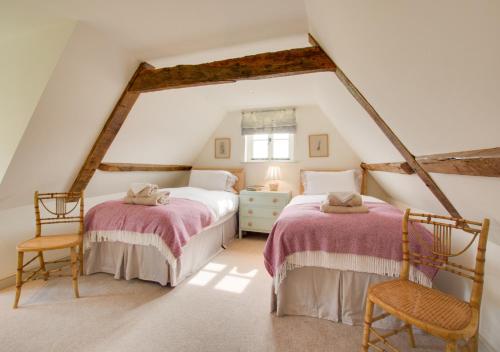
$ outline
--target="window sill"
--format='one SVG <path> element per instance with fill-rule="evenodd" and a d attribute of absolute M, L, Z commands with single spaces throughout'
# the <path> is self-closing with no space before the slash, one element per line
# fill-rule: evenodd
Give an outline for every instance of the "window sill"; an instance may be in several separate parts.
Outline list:
<path fill-rule="evenodd" d="M 298 161 L 294 160 L 252 160 L 250 161 L 241 161 L 241 163 L 246 164 L 257 164 L 262 163 L 260 164 L 269 163 L 275 164 L 284 163 L 290 164 L 291 163 L 298 163 Z"/>

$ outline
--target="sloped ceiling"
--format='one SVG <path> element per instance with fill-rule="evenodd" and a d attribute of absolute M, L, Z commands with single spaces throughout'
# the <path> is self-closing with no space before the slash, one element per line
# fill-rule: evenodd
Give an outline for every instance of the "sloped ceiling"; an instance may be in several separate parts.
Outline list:
<path fill-rule="evenodd" d="M 307 21 L 303 0 L 256 0 L 250 1 L 216 0 L 205 1 L 193 0 L 144 0 L 140 1 L 130 0 L 87 1 L 77 0 L 17 0 L 22 6 L 38 13 L 55 15 L 76 20 L 95 28 L 123 47 L 128 49 L 141 60 L 171 56 L 213 48 L 230 46 L 248 42 L 253 42 L 273 38 L 305 33 L 307 29 Z"/>
<path fill-rule="evenodd" d="M 497 63 L 500 57 L 500 42 L 498 38 L 500 31 L 500 3 L 489 1 L 470 2 L 466 1 L 372 1 L 306 0 L 310 30 L 325 50 L 358 87 L 414 155 L 418 155 L 494 147 L 499 147 L 500 69 Z M 323 108 L 360 157 L 367 162 L 400 161 L 401 157 L 368 117 L 336 79 L 328 77 L 318 83 L 318 99 Z M 496 200 L 500 197 L 500 179 L 434 174 L 434 178 L 463 216 L 475 218 L 490 217 L 494 222 L 492 238 L 500 244 L 499 233 L 500 209 Z M 417 177 L 378 172 L 374 173 L 377 180 L 395 200 L 426 210 L 446 212 Z"/>
<path fill-rule="evenodd" d="M 0 139 L 1 143 L 0 154 L 0 183 L 4 175 L 34 111 L 41 95 L 75 26 L 73 21 L 29 14 L 25 14 L 22 8 L 15 2 L 1 5 L 0 16 L 0 78 L 0 94 L 2 98 L 0 106 Z"/>

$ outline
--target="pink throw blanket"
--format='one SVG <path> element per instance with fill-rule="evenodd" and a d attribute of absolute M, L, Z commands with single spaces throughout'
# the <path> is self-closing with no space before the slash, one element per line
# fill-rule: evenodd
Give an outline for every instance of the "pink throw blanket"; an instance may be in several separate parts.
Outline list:
<path fill-rule="evenodd" d="M 162 241 L 168 247 L 173 257 L 178 258 L 182 252 L 182 248 L 191 237 L 199 233 L 204 227 L 208 226 L 214 222 L 214 214 L 208 207 L 199 202 L 181 198 L 170 198 L 170 203 L 166 205 L 150 206 L 125 204 L 122 200 L 114 200 L 105 202 L 92 207 L 85 216 L 85 232 L 87 237 L 93 237 L 99 240 L 107 239 L 112 240 L 126 236 L 134 236 L 134 243 L 141 243 L 141 237 L 148 238 L 144 243 L 153 245 Z M 151 242 L 151 235 L 158 237 L 161 241 Z"/>
<path fill-rule="evenodd" d="M 366 202 L 363 204 L 369 208 L 369 213 L 351 214 L 342 214 L 324 213 L 319 210 L 320 206 L 318 203 L 312 203 L 291 205 L 285 208 L 274 225 L 265 247 L 264 254 L 266 268 L 270 275 L 274 277 L 280 275 L 280 271 L 288 256 L 295 253 L 309 251 L 318 251 L 374 257 L 402 262 L 402 212 L 393 206 L 386 203 Z M 416 237 L 416 231 L 420 232 L 421 241 L 427 243 L 431 248 L 432 240 L 432 234 L 420 224 L 410 224 L 409 235 L 411 251 L 429 255 L 428 249 L 423 247 Z M 419 270 L 432 281 L 437 270 L 423 266 Z"/>

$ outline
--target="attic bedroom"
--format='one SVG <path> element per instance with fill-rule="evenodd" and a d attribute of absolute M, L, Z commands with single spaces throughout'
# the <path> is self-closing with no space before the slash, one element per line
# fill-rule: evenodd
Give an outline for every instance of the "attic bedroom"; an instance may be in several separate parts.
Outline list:
<path fill-rule="evenodd" d="M 0 169 L 0 351 L 500 351 L 500 190 L 500 67 L 500 1 L 289 0 L 144 1 L 22 0 L 0 2 L 1 140 Z"/>

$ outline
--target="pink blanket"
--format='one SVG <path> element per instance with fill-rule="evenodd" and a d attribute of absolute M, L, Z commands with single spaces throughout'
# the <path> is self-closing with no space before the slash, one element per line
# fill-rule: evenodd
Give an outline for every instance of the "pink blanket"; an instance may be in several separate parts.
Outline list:
<path fill-rule="evenodd" d="M 320 212 L 318 203 L 297 204 L 286 207 L 274 225 L 271 233 L 267 241 L 264 253 L 266 269 L 271 276 L 279 275 L 280 271 L 288 256 L 295 253 L 307 251 L 321 251 L 332 253 L 352 254 L 362 256 L 369 256 L 402 262 L 402 212 L 387 203 L 364 202 L 370 212 L 357 214 L 336 214 Z M 417 230 L 425 242 L 431 245 L 432 241 L 432 234 L 419 224 L 410 224 L 409 235 L 411 251 L 430 254 L 427 248 L 422 248 L 421 244 L 415 236 Z M 431 281 L 436 274 L 436 270 L 428 267 L 418 268 Z"/>
<path fill-rule="evenodd" d="M 85 216 L 85 231 L 87 236 L 97 234 L 100 239 L 106 238 L 116 240 L 125 234 L 130 237 L 135 235 L 133 243 L 141 243 L 141 237 L 158 237 L 169 249 L 174 258 L 178 258 L 182 252 L 182 248 L 192 236 L 198 234 L 204 227 L 208 226 L 214 222 L 214 215 L 206 205 L 196 201 L 179 198 L 170 198 L 170 203 L 166 205 L 149 206 L 125 204 L 122 200 L 114 200 L 105 202 L 92 207 Z M 148 240 L 143 243 L 154 245 L 154 241 Z"/>

